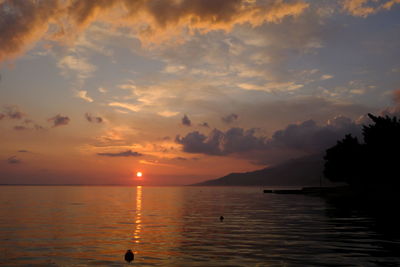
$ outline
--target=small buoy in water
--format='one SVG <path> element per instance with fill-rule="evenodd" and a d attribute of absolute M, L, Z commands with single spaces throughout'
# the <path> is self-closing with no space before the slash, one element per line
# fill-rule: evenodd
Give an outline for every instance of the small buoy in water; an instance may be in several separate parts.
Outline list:
<path fill-rule="evenodd" d="M 131 250 L 127 250 L 127 251 L 125 255 L 125 260 L 129 263 L 134 260 L 134 255 L 132 251 Z"/>
<path fill-rule="evenodd" d="M 220 221 L 223 222 L 224 218 L 224 216 L 220 216 Z"/>

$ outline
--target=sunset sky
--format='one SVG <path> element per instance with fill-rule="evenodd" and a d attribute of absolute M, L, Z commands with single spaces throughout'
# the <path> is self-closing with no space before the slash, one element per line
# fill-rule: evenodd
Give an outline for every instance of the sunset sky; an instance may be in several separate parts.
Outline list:
<path fill-rule="evenodd" d="M 396 114 L 400 83 L 400 0 L 190 0 L 0 0 L 0 184 L 187 184 L 220 177 L 228 173 L 257 170 L 292 158 L 321 152 L 347 133 L 359 133 L 360 124 L 367 122 L 364 114 Z M 135 177 L 138 171 L 143 173 L 143 177 Z"/>

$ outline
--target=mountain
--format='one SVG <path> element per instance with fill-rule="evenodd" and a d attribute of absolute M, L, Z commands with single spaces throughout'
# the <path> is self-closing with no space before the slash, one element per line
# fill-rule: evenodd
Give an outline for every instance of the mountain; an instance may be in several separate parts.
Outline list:
<path fill-rule="evenodd" d="M 319 154 L 290 160 L 274 166 L 255 171 L 243 173 L 232 173 L 220 178 L 199 183 L 193 185 L 200 186 L 315 186 L 319 185 L 322 174 L 324 162 L 322 154 Z M 328 184 L 329 182 L 324 179 L 323 183 Z"/>

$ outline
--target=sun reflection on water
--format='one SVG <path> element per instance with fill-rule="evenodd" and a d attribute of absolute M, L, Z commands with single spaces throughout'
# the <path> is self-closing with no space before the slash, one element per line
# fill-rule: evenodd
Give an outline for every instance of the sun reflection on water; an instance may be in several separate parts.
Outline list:
<path fill-rule="evenodd" d="M 135 243 L 140 243 L 140 237 L 141 227 L 142 218 L 141 220 L 142 204 L 142 186 L 137 186 L 136 189 L 136 208 L 135 221 L 134 240 Z"/>

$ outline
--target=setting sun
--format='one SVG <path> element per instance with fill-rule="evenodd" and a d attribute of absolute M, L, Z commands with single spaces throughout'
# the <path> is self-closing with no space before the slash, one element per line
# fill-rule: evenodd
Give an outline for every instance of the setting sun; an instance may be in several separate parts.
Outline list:
<path fill-rule="evenodd" d="M 136 175 L 138 177 L 142 177 L 142 172 L 137 172 Z"/>

